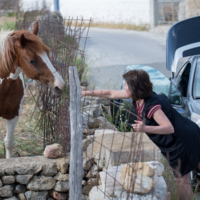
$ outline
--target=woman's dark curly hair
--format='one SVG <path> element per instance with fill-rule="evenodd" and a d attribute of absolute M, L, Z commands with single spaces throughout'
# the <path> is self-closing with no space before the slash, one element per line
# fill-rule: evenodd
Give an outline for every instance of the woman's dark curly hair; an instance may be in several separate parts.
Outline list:
<path fill-rule="evenodd" d="M 144 99 L 150 96 L 151 96 L 153 84 L 150 81 L 148 73 L 141 69 L 137 70 L 131 70 L 123 74 L 123 77 L 127 83 L 129 89 L 132 94 L 132 97 L 133 101 L 136 101 L 140 99 Z"/>

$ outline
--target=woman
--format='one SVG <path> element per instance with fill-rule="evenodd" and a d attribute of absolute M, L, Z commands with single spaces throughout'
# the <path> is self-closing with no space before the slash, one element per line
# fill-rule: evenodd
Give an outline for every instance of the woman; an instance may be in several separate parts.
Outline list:
<path fill-rule="evenodd" d="M 133 104 L 137 113 L 141 120 L 135 120 L 135 122 L 132 126 L 135 131 L 141 132 L 145 132 L 149 137 L 160 149 L 162 153 L 168 159 L 170 166 L 176 171 L 181 173 L 175 173 L 175 180 L 177 185 L 180 198 L 184 200 L 193 198 L 193 193 L 190 184 L 190 171 L 196 169 L 200 169 L 200 129 L 195 123 L 180 115 L 170 104 L 167 98 L 163 95 L 158 95 L 152 91 L 152 84 L 150 81 L 149 76 L 144 70 L 130 70 L 122 76 L 125 80 L 124 90 L 106 90 L 84 91 L 82 92 L 82 96 L 96 96 L 114 99 L 124 99 L 133 98 Z"/>

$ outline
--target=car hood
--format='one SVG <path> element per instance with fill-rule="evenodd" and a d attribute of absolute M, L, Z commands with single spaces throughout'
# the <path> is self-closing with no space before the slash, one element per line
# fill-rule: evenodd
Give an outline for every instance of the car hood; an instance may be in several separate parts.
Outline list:
<path fill-rule="evenodd" d="M 167 68 L 169 71 L 176 72 L 177 63 L 180 58 L 200 54 L 200 16 L 188 19 L 178 22 L 171 27 L 168 33 L 167 38 L 166 50 L 167 56 Z"/>

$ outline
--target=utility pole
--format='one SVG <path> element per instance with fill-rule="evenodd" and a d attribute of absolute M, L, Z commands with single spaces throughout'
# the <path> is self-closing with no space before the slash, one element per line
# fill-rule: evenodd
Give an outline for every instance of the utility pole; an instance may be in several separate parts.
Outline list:
<path fill-rule="evenodd" d="M 54 2 L 54 11 L 59 11 L 59 0 L 53 0 Z"/>

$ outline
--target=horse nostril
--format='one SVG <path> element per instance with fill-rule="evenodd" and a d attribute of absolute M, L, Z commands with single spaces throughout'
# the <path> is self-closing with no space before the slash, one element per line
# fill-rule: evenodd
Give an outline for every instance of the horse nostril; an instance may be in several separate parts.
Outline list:
<path fill-rule="evenodd" d="M 62 90 L 57 87 L 54 88 L 54 89 L 57 94 L 62 94 Z"/>

